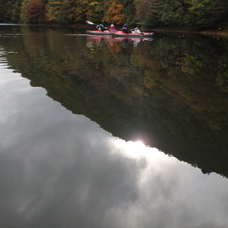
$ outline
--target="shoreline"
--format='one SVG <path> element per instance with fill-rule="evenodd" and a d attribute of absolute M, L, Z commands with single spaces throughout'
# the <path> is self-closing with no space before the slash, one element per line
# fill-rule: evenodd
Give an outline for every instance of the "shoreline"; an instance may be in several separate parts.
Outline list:
<path fill-rule="evenodd" d="M 221 36 L 228 37 L 228 31 L 226 30 L 205 30 L 199 31 L 192 29 L 184 29 L 172 28 L 174 29 L 168 28 L 152 28 L 148 26 L 147 28 L 145 25 L 145 30 L 155 31 L 159 32 L 178 33 L 198 34 L 207 35 L 216 35 Z M 86 28 L 91 27 L 91 25 L 83 24 L 66 24 L 68 25 L 62 24 L 30 24 L 12 23 L 0 23 L 0 26 L 8 25 L 9 26 L 35 26 L 60 27 L 78 28 L 82 29 L 83 28 L 88 29 Z"/>
<path fill-rule="evenodd" d="M 208 30 L 204 30 L 200 31 L 192 30 L 172 29 L 156 28 L 151 30 L 161 32 L 179 33 L 185 33 L 194 34 L 211 35 L 216 35 L 223 36 L 227 37 L 228 35 L 228 31 L 224 31 Z"/>

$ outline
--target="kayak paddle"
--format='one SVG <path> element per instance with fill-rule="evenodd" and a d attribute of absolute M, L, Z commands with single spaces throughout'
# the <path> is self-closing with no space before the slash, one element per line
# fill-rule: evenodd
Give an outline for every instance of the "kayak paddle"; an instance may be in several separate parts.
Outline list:
<path fill-rule="evenodd" d="M 86 22 L 90 25 L 97 25 L 93 23 L 94 22 L 88 21 Z"/>

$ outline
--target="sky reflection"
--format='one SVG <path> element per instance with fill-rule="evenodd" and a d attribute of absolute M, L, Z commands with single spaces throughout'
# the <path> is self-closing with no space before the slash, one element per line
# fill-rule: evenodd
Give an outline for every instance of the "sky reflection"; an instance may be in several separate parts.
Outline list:
<path fill-rule="evenodd" d="M 168 156 L 154 148 L 149 148 L 138 142 L 128 142 L 114 137 L 109 133 L 100 128 L 98 124 L 81 115 L 75 115 L 47 96 L 44 89 L 31 87 L 28 80 L 21 78 L 19 74 L 5 68 L 4 63 L 0 68 L 0 135 L 0 190 L 1 202 L 0 206 L 2 217 L 0 221 L 0 227 L 65 227 L 69 228 L 76 227 L 123 228 L 127 227 L 136 228 L 154 228 L 196 227 L 205 228 L 228 227 L 228 183 L 226 179 L 216 174 L 205 175 L 198 169 L 176 159 Z"/>

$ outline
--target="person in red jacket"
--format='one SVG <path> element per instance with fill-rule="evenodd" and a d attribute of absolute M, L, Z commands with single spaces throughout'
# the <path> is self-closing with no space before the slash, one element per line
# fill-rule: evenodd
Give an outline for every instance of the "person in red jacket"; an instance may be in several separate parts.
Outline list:
<path fill-rule="evenodd" d="M 109 28 L 109 31 L 114 33 L 118 31 L 115 27 L 114 24 L 111 24 Z"/>

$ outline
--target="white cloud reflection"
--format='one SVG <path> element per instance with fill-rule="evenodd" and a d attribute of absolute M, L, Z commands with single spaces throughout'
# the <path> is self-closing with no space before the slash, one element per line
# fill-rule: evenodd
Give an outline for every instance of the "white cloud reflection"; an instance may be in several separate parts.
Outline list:
<path fill-rule="evenodd" d="M 0 66 L 0 108 L 0 184 L 0 191 L 1 201 L 0 208 L 2 216 L 0 223 L 0 227 L 42 227 L 69 228 L 73 227 L 126 228 L 174 228 L 178 227 L 185 228 L 197 227 L 201 228 L 228 227 L 228 180 L 216 174 L 204 175 L 200 170 L 176 159 L 168 156 L 154 148 L 149 148 L 138 142 L 129 142 L 116 138 L 82 115 L 74 115 L 59 104 L 46 96 L 44 89 L 30 87 L 29 82 L 11 71 Z"/>

